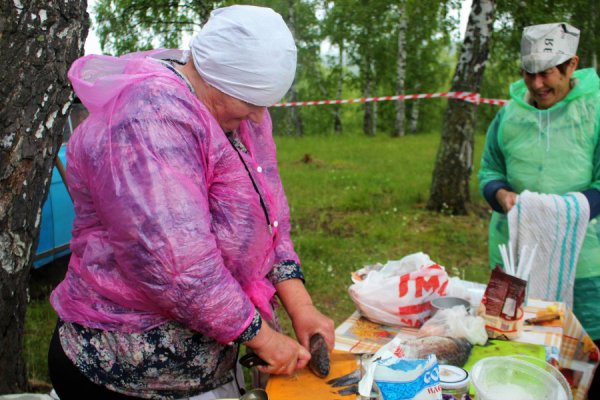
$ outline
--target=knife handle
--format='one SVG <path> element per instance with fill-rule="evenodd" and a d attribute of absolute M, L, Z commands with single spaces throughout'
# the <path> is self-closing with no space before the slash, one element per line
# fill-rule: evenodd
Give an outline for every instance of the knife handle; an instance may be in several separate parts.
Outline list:
<path fill-rule="evenodd" d="M 530 318 L 524 321 L 525 323 L 529 325 L 533 325 L 546 322 L 549 322 L 560 318 L 560 314 L 556 313 L 554 314 L 550 314 L 538 317 Z"/>
<path fill-rule="evenodd" d="M 247 353 L 246 355 L 242 356 L 239 360 L 240 364 L 245 367 L 247 368 L 251 368 L 257 366 L 265 366 L 269 365 L 269 364 L 254 353 Z"/>

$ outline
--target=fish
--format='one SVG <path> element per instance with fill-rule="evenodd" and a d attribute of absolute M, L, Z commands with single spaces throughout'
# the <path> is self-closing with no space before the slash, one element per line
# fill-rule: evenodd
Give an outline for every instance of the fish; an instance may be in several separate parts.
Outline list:
<path fill-rule="evenodd" d="M 361 376 L 360 370 L 358 369 L 350 373 L 333 379 L 327 381 L 326 383 L 333 387 L 339 387 L 357 384 L 360 380 Z"/>
<path fill-rule="evenodd" d="M 322 335 L 318 333 L 311 336 L 309 346 L 309 351 L 311 355 L 311 358 L 308 365 L 309 369 L 317 376 L 321 378 L 326 378 L 330 371 L 330 358 L 326 342 Z"/>
<path fill-rule="evenodd" d="M 473 346 L 469 341 L 463 338 L 456 338 L 441 336 L 426 336 L 413 339 L 405 340 L 401 343 L 407 352 L 405 356 L 409 358 L 425 359 L 430 354 L 435 354 L 439 364 L 446 364 L 461 367 L 465 365 L 470 355 Z"/>
<path fill-rule="evenodd" d="M 358 395 L 358 384 L 354 384 L 349 386 L 348 386 L 341 389 L 337 391 L 338 394 L 342 396 L 353 395 Z"/>

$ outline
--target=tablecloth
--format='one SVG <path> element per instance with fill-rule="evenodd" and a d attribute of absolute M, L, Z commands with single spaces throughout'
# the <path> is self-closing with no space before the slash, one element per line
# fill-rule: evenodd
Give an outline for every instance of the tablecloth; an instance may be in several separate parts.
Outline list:
<path fill-rule="evenodd" d="M 570 309 L 563 303 L 545 301 L 534 299 L 528 299 L 525 309 L 525 319 L 534 318 L 539 311 L 553 307 L 563 316 L 560 320 L 544 325 L 525 325 L 522 334 L 514 341 L 542 345 L 546 348 L 546 361 L 558 366 L 571 385 L 574 400 L 584 400 L 598 363 L 598 349 L 594 344 Z M 371 322 L 364 318 L 356 311 L 340 325 L 336 328 L 336 349 L 356 353 L 372 353 L 388 342 L 397 335 L 401 337 L 411 338 L 417 335 L 418 329 L 411 328 L 387 326 Z"/>

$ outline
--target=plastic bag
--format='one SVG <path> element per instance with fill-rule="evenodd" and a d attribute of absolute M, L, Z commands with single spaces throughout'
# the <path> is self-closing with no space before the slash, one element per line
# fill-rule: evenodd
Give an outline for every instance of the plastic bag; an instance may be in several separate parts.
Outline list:
<path fill-rule="evenodd" d="M 398 261 L 390 261 L 379 270 L 372 271 L 362 280 L 357 282 L 350 286 L 349 293 L 361 314 L 373 322 L 389 325 L 400 325 L 412 327 L 419 327 L 431 314 L 431 299 L 444 296 L 449 277 L 443 267 L 436 264 L 425 254 L 421 252 L 409 255 Z"/>
<path fill-rule="evenodd" d="M 394 338 L 391 342 L 379 349 L 366 364 L 365 372 L 358 386 L 358 392 L 363 397 L 372 397 L 375 384 L 383 399 L 411 400 L 442 400 L 442 394 L 438 363 L 435 354 L 431 354 L 425 359 L 410 358 L 410 348 L 406 347 L 399 338 Z"/>
<path fill-rule="evenodd" d="M 470 315 L 464 306 L 460 305 L 451 308 L 438 311 L 432 318 L 425 322 L 418 332 L 419 336 L 445 336 L 455 338 L 464 338 L 474 345 L 485 345 L 488 339 L 488 336 L 485 327 L 485 321 L 481 317 Z"/>

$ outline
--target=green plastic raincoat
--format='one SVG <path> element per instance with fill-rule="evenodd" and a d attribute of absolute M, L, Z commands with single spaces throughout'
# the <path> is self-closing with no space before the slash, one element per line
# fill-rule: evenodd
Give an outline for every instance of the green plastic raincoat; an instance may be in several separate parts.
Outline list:
<path fill-rule="evenodd" d="M 574 72 L 575 85 L 563 100 L 546 110 L 537 109 L 526 101 L 527 87 L 522 79 L 510 86 L 511 101 L 497 114 L 487 132 L 486 143 L 478 176 L 482 193 L 487 184 L 493 181 L 504 181 L 517 193 L 527 190 L 547 194 L 564 194 L 568 192 L 578 192 L 592 188 L 600 190 L 600 153 L 599 142 L 600 120 L 600 80 L 594 69 L 585 69 Z M 578 260 L 574 294 L 574 311 L 586 330 L 593 339 L 600 339 L 600 225 L 595 218 L 590 221 L 586 237 Z M 508 228 L 506 215 L 493 211 L 489 231 L 489 255 L 490 267 L 503 264 L 497 245 L 508 242 Z"/>

